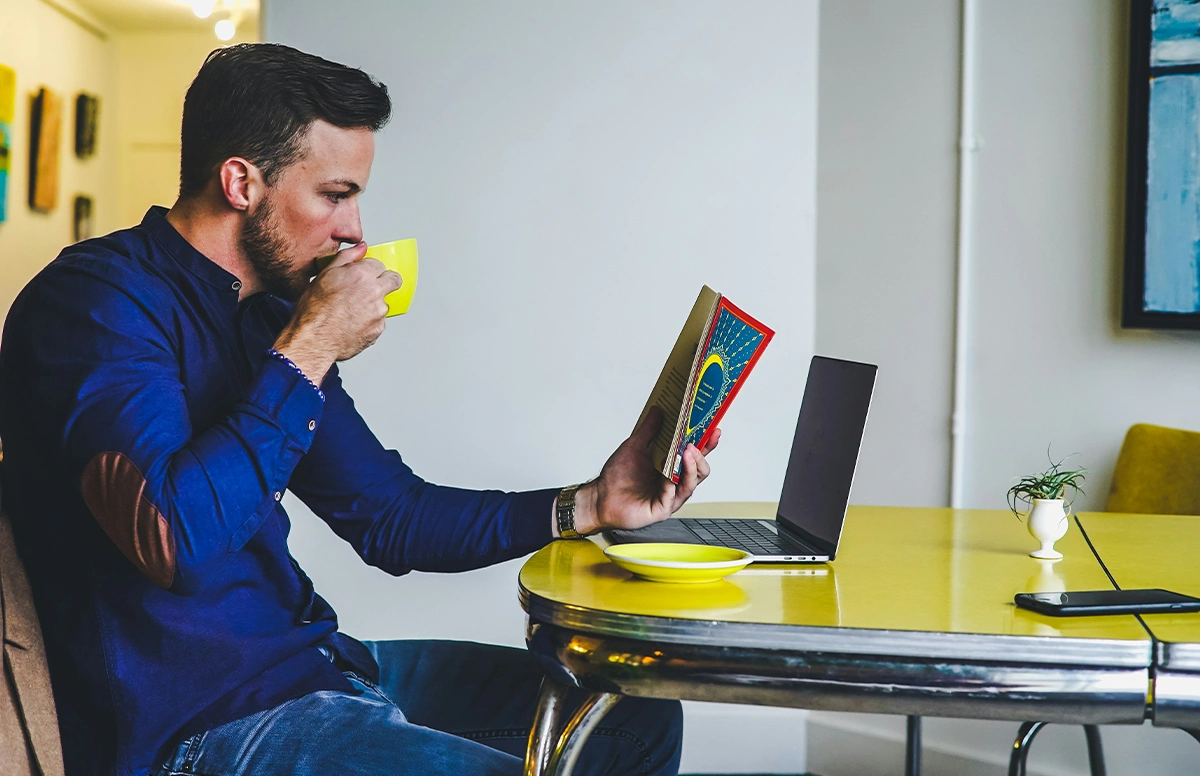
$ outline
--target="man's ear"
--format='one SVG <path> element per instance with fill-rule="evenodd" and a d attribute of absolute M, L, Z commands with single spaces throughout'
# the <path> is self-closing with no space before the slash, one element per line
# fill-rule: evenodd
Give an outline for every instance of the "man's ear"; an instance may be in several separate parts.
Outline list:
<path fill-rule="evenodd" d="M 232 157 L 224 161 L 219 170 L 219 181 L 224 198 L 233 209 L 244 212 L 250 209 L 262 195 L 265 186 L 260 170 L 254 165 L 241 157 Z"/>

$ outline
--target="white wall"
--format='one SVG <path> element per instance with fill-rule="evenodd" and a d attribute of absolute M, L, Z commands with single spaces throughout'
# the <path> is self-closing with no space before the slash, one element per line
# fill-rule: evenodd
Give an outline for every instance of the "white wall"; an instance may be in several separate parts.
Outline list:
<path fill-rule="evenodd" d="M 1200 430 L 1196 387 L 1200 382 L 1200 338 L 1194 333 L 1123 331 L 1118 324 L 1123 254 L 1127 2 L 1082 0 L 1052 3 L 983 1 L 979 122 L 985 146 L 979 157 L 978 250 L 972 293 L 973 321 L 966 500 L 968 506 L 1000 505 L 1011 477 L 1031 471 L 1045 460 L 1045 446 L 1053 442 L 1055 453 L 1081 452 L 1083 463 L 1093 470 L 1083 507 L 1103 508 L 1112 467 L 1126 428 L 1139 421 Z"/>
<path fill-rule="evenodd" d="M 1195 387 L 1200 381 L 1200 340 L 1194 334 L 1121 331 L 1118 324 L 1122 244 L 1128 3 L 1117 0 L 979 0 L 979 132 L 974 274 L 971 286 L 965 504 L 1000 509 L 1011 478 L 1042 466 L 1049 443 L 1057 456 L 1077 452 L 1092 471 L 1081 506 L 1103 508 L 1113 462 L 1127 426 L 1140 421 L 1200 429 Z M 873 410 L 853 499 L 861 502 L 945 505 L 948 497 L 953 305 L 959 17 L 957 0 L 841 0 L 821 4 L 817 351 L 879 358 L 879 402 Z M 810 717 L 810 766 L 825 776 L 897 773 L 902 755 L 903 719 L 814 713 Z M 926 726 L 927 774 L 1001 774 L 1016 724 L 929 719 Z M 1194 774 L 1197 745 L 1181 732 L 1149 728 L 1105 728 L 1110 773 Z M 1076 728 L 1049 728 L 1032 750 L 1031 773 L 1085 774 L 1083 736 Z"/>
<path fill-rule="evenodd" d="M 1200 376 L 1200 338 L 1196 333 L 1128 331 L 1119 328 L 1120 274 L 1123 260 L 1126 3 L 1065 0 L 1049 4 L 1019 0 L 981 0 L 978 176 L 969 342 L 966 507 L 1002 507 L 1010 478 L 1042 466 L 1049 444 L 1056 456 L 1078 452 L 1091 473 L 1081 508 L 1103 508 L 1116 451 L 1128 426 L 1138 421 L 1200 429 L 1193 388 Z M 951 396 L 958 65 L 958 4 L 955 0 L 913 0 L 901 5 L 880 0 L 829 3 L 822 17 L 817 351 L 879 359 L 879 389 L 854 490 L 859 503 L 942 504 L 947 503 Z"/>
<path fill-rule="evenodd" d="M 114 35 L 117 70 L 118 157 L 120 168 L 116 206 L 117 222 L 121 228 L 137 224 L 151 205 L 171 206 L 177 197 L 179 185 L 180 135 L 183 102 L 187 89 L 209 53 L 221 44 L 210 29 L 198 30 L 140 30 L 120 31 Z M 241 24 L 232 44 L 257 38 L 255 25 Z"/>
<path fill-rule="evenodd" d="M 921 506 L 943 504 L 947 501 L 954 308 L 954 267 L 958 105 L 958 0 L 857 0 L 823 4 L 820 26 L 817 265 L 817 352 L 879 364 L 880 368 L 851 498 L 857 503 Z"/>
<path fill-rule="evenodd" d="M 183 95 L 207 53 L 220 44 L 211 31 L 152 30 L 128 31 L 96 23 L 81 23 L 43 0 L 0 0 L 0 63 L 16 69 L 18 90 L 7 198 L 8 218 L 0 227 L 0 311 L 6 311 L 25 283 L 73 240 L 73 198 L 77 193 L 93 197 L 93 233 L 99 235 L 137 223 L 151 204 L 172 205 L 178 190 L 179 134 Z M 60 183 L 57 209 L 48 214 L 32 212 L 27 205 L 30 98 L 41 85 L 56 90 L 65 101 L 60 150 Z M 101 97 L 97 155 L 84 161 L 74 157 L 74 97 L 83 90 Z M 255 39 L 255 23 L 243 23 L 234 42 Z M 64 7 L 82 10 L 68 1 Z"/>
<path fill-rule="evenodd" d="M 93 227 L 97 235 L 112 229 L 116 221 L 115 84 L 112 43 L 40 0 L 3 0 L 0 10 L 0 63 L 15 69 L 17 78 L 16 113 L 13 125 L 7 197 L 7 219 L 0 226 L 0 310 L 6 310 L 25 283 L 73 239 L 73 199 L 79 193 L 93 198 Z M 36 213 L 28 208 L 30 99 L 42 85 L 53 90 L 62 98 L 64 112 L 60 138 L 58 206 L 48 214 Z M 81 90 L 101 97 L 97 155 L 84 161 L 74 157 L 74 99 Z"/>
<path fill-rule="evenodd" d="M 701 283 L 708 283 L 776 329 L 777 336 L 723 424 L 725 434 L 703 500 L 777 498 L 813 341 L 816 43 L 816 2 L 612 2 L 600 4 L 366 1 L 340 4 L 294 0 L 266 6 L 265 37 L 361 67 L 387 83 L 396 104 L 393 122 L 382 133 L 362 215 L 369 242 L 412 236 L 419 240 L 423 268 L 412 312 L 391 322 L 381 342 L 343 367 L 347 385 L 377 435 L 429 479 L 466 486 L 522 489 L 566 484 L 592 477 L 633 425 Z M 287 501 L 295 520 L 292 549 L 352 634 L 365 638 L 445 636 L 523 645 L 523 616 L 515 598 L 518 562 L 461 576 L 414 575 L 396 580 L 367 567 L 294 500 Z M 798 712 L 753 712 L 740 718 L 762 730 L 764 714 L 786 721 L 789 753 L 804 729 Z M 734 739 L 738 718 L 693 707 L 692 717 Z"/>

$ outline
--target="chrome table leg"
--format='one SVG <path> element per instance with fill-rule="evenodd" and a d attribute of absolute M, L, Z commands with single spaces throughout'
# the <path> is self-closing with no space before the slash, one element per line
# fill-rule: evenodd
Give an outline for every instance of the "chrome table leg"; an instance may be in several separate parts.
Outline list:
<path fill-rule="evenodd" d="M 558 723 L 568 691 L 566 687 L 546 677 L 542 683 L 538 704 L 527 747 L 524 771 L 525 776 L 549 776 L 552 757 L 554 753 Z"/>
<path fill-rule="evenodd" d="M 1048 723 L 1042 722 L 1025 722 L 1020 726 L 1017 737 L 1014 743 L 1008 772 L 1008 776 L 1025 776 L 1029 748 L 1035 736 Z"/>
<path fill-rule="evenodd" d="M 1088 753 L 1090 772 L 1091 776 L 1106 776 L 1106 767 L 1100 730 L 1097 725 L 1084 725 Z"/>
<path fill-rule="evenodd" d="M 564 728 L 558 740 L 551 762 L 550 773 L 554 776 L 571 776 L 574 767 L 581 751 L 589 736 L 609 710 L 619 702 L 622 696 L 608 693 L 596 693 L 588 697 Z"/>
<path fill-rule="evenodd" d="M 906 739 L 905 776 L 920 776 L 921 766 L 921 717 L 917 715 L 907 715 Z"/>
<path fill-rule="evenodd" d="M 1021 726 L 1014 744 L 1014 749 L 1010 759 L 1009 776 L 1025 776 L 1029 749 L 1035 736 L 1048 723 L 1042 722 L 1025 722 Z M 1089 771 L 1092 776 L 1107 776 L 1100 730 L 1097 725 L 1084 724 L 1089 762 Z"/>

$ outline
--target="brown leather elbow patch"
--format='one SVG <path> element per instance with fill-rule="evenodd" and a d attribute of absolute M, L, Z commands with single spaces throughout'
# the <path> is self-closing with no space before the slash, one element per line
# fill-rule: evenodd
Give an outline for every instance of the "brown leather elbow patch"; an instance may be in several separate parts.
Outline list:
<path fill-rule="evenodd" d="M 168 523 L 146 494 L 146 481 L 134 463 L 121 453 L 111 451 L 98 454 L 87 463 L 81 477 L 81 492 L 85 502 L 95 519 L 124 555 L 160 588 L 169 588 L 173 581 L 175 569 L 175 547 Z"/>

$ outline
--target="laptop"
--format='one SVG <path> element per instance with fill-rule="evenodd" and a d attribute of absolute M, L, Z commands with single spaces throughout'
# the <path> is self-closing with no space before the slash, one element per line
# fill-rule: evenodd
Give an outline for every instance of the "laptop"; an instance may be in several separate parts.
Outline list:
<path fill-rule="evenodd" d="M 775 520 L 754 520 L 731 518 L 674 518 L 637 530 L 612 530 L 605 533 L 613 543 L 676 542 L 732 547 L 750 552 L 756 562 L 824 562 L 833 560 L 837 552 L 877 372 L 877 366 L 814 355 L 811 364 Z"/>

